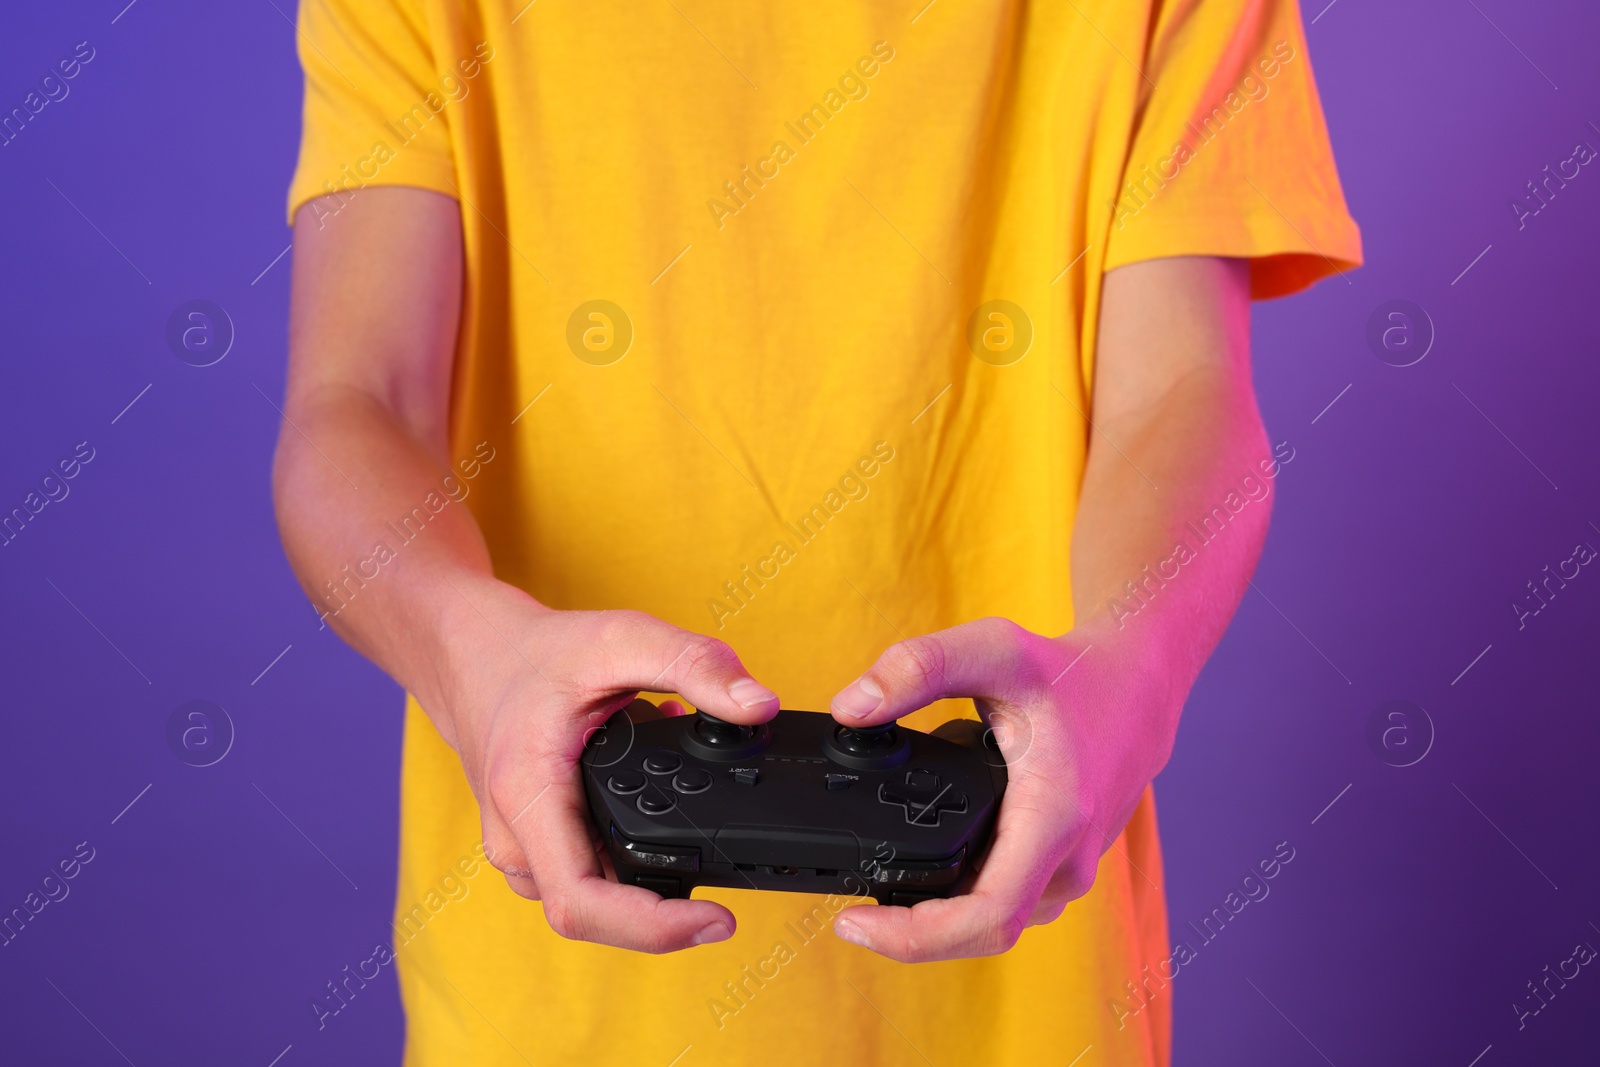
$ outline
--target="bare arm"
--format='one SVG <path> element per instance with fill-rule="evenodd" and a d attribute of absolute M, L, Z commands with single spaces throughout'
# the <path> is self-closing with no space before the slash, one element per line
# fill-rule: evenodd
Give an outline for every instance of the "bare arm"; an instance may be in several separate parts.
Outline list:
<path fill-rule="evenodd" d="M 1229 622 L 1259 558 L 1271 511 L 1262 464 L 1270 455 L 1251 380 L 1248 265 L 1242 261 L 1194 257 L 1153 260 L 1110 272 L 1105 283 L 1092 414 L 1095 426 L 1072 544 L 1072 572 L 1076 630 L 1105 629 L 1109 640 L 1161 663 L 1173 716 Z M 1262 497 L 1232 513 L 1224 534 L 1202 544 L 1186 524 L 1198 524 L 1233 493 L 1242 501 L 1254 490 Z M 1180 542 L 1189 545 L 1195 558 L 1184 564 L 1187 554 L 1174 552 Z M 1240 489 L 1247 475 L 1260 490 Z"/>
<path fill-rule="evenodd" d="M 290 345 L 285 414 L 274 466 L 274 495 L 285 549 L 302 586 L 330 627 L 430 707 L 442 707 L 450 647 L 443 639 L 466 606 L 447 583 L 472 588 L 491 576 L 489 558 L 478 528 L 466 508 L 448 507 L 374 579 L 363 579 L 359 563 L 371 557 L 376 543 L 396 540 L 384 524 L 400 519 L 455 473 L 447 445 L 447 403 L 460 302 L 461 240 L 456 202 L 424 191 L 379 189 L 356 198 L 334 223 L 319 228 L 307 210 L 297 219 L 291 298 Z"/>
<path fill-rule="evenodd" d="M 1240 262 L 1188 257 L 1130 265 L 1108 274 L 1103 295 L 1090 450 L 1072 546 L 1075 627 L 1063 636 L 1035 635 L 1002 618 L 981 620 L 890 646 L 869 670 L 834 699 L 833 714 L 849 724 L 888 722 L 943 697 L 970 696 L 997 731 L 1010 775 L 992 850 L 969 894 L 907 907 L 853 908 L 834 923 L 840 936 L 899 960 L 920 961 L 993 954 L 1010 948 L 1028 925 L 1049 922 L 1092 886 L 1098 865 L 1170 753 L 1183 700 L 1235 609 L 1259 554 L 1269 516 L 1265 497 L 1239 510 L 1218 539 L 1200 546 L 1165 584 L 1145 583 L 1146 571 L 1172 559 L 1185 526 L 1223 503 L 1268 454 L 1249 371 L 1247 267 Z M 1129 596 L 1129 583 L 1148 591 L 1143 601 Z"/>
<path fill-rule="evenodd" d="M 732 913 L 711 901 L 663 900 L 647 890 L 606 881 L 595 851 L 576 768 L 586 735 L 643 689 L 676 693 L 730 721 L 755 723 L 775 715 L 778 698 L 751 679 L 727 645 L 635 612 L 555 611 L 494 577 L 484 537 L 464 503 L 432 508 L 422 533 L 401 543 L 389 527 L 417 508 L 458 494 L 469 470 L 448 453 L 449 396 L 460 309 L 462 242 L 457 203 L 437 194 L 409 188 L 367 188 L 322 227 L 308 206 L 297 216 L 287 394 L 274 471 L 274 495 L 285 549 L 303 587 L 338 633 L 414 693 L 446 741 L 457 750 L 481 810 L 486 851 L 517 893 L 542 900 L 551 927 L 564 936 L 659 952 L 727 938 L 735 927 Z M 374 562 L 380 541 L 389 549 L 387 562 Z"/>

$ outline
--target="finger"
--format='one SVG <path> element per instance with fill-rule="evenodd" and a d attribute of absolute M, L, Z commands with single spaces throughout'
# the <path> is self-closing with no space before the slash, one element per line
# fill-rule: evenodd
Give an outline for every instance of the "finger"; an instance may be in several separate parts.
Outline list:
<path fill-rule="evenodd" d="M 485 819 L 485 836 L 486 856 L 490 865 L 503 875 L 509 887 L 519 895 L 531 900 L 541 899 L 536 877 L 521 849 L 508 832 L 491 831 L 486 827 L 489 820 Z M 510 845 L 496 849 L 489 844 L 491 839 L 502 839 L 511 841 Z"/>
<path fill-rule="evenodd" d="M 638 723 L 662 719 L 682 712 L 673 710 L 674 707 L 681 707 L 677 701 L 669 700 L 662 702 L 659 706 L 647 699 L 636 698 L 624 706 L 633 722 Z"/>
<path fill-rule="evenodd" d="M 660 954 L 729 938 L 736 927 L 734 915 L 724 906 L 708 900 L 664 899 L 649 890 L 608 880 L 583 828 L 588 817 L 581 796 L 563 791 L 559 806 L 543 821 L 537 843 L 532 844 L 546 918 L 554 931 L 565 938 Z"/>
<path fill-rule="evenodd" d="M 1036 906 L 1026 922 L 1026 926 L 1030 927 L 1050 924 L 1062 915 L 1070 899 L 1063 896 L 1053 896 L 1047 892 Z"/>
<path fill-rule="evenodd" d="M 607 676 L 595 680 L 609 688 L 678 693 L 698 708 L 730 721 L 747 724 L 763 723 L 778 712 L 779 697 L 751 677 L 729 645 L 714 638 L 678 628 L 640 612 L 609 612 L 601 639 L 606 650 Z"/>
<path fill-rule="evenodd" d="M 541 896 L 537 880 L 530 876 L 524 876 L 505 871 L 504 876 L 508 886 L 519 895 L 530 900 L 540 900 Z"/>
<path fill-rule="evenodd" d="M 507 759 L 491 768 L 484 824 L 487 845 L 497 867 L 508 873 L 507 883 L 518 893 L 542 900 L 550 927 L 565 937 L 654 953 L 661 953 L 726 939 L 737 927 L 731 911 L 711 901 L 665 900 L 649 890 L 608 881 L 597 853 L 595 828 L 588 816 L 578 766 L 564 760 Z"/>
<path fill-rule="evenodd" d="M 1011 949 L 1034 914 L 1051 872 L 1056 871 L 1067 848 L 1061 818 L 1039 805 L 1026 803 L 1003 806 L 991 851 L 969 894 L 926 901 L 911 907 L 852 907 L 835 921 L 834 931 L 846 940 L 901 962 L 924 962 L 995 955 Z M 1008 803 L 1022 798 L 1007 796 Z"/>
<path fill-rule="evenodd" d="M 1053 922 L 1061 916 L 1067 905 L 1085 895 L 1092 886 L 1098 866 L 1070 861 L 1061 866 L 1051 877 L 1027 921 L 1027 926 L 1045 925 Z M 1086 877 L 1084 866 L 1089 866 Z"/>
<path fill-rule="evenodd" d="M 481 806 L 482 829 L 485 858 L 489 864 L 505 876 L 508 886 L 520 895 L 533 900 L 539 899 L 538 885 L 529 861 L 508 820 L 500 815 L 495 804 L 487 803 Z"/>
<path fill-rule="evenodd" d="M 939 632 L 905 640 L 889 647 L 865 674 L 839 692 L 831 701 L 831 712 L 840 721 L 850 725 L 876 725 L 889 722 L 947 696 L 965 696 L 1002 704 L 1019 702 L 1033 671 L 1027 671 L 1036 643 L 1045 640 L 1002 618 L 982 619 Z"/>

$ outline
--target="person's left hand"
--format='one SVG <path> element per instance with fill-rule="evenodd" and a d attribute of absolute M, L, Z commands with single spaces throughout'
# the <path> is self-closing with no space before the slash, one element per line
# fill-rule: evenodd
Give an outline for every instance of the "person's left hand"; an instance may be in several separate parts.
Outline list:
<path fill-rule="evenodd" d="M 836 918 L 834 932 L 847 940 L 902 962 L 922 962 L 998 954 L 1011 949 L 1027 926 L 1051 922 L 1092 886 L 1101 854 L 1112 847 L 1148 785 L 1169 756 L 1183 694 L 1155 650 L 1130 648 L 1127 633 L 1095 622 L 1057 638 L 1043 637 L 1002 619 L 991 617 L 890 646 L 866 673 L 835 696 L 830 707 L 836 720 L 855 727 L 890 722 L 942 698 L 970 697 L 995 734 L 1007 763 L 1008 781 L 989 854 L 967 894 L 905 906 L 853 907 Z"/>

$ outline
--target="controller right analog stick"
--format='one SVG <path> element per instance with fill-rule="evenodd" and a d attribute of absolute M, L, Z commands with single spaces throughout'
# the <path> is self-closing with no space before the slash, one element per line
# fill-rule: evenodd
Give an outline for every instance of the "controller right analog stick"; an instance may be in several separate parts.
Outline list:
<path fill-rule="evenodd" d="M 840 724 L 835 726 L 822 737 L 822 747 L 825 753 L 838 764 L 858 770 L 880 770 L 895 767 L 905 762 L 910 752 L 909 734 L 891 722 L 869 727 L 853 727 Z"/>
<path fill-rule="evenodd" d="M 860 727 L 838 726 L 835 735 L 836 741 L 842 750 L 851 754 L 868 757 L 881 754 L 895 749 L 898 738 L 896 726 L 893 722 L 871 727 Z"/>

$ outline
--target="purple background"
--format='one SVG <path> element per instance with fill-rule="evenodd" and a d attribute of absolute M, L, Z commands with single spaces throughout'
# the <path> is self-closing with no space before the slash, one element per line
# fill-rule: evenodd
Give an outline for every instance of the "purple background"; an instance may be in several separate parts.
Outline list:
<path fill-rule="evenodd" d="M 1600 568 L 1587 568 L 1520 632 L 1510 603 L 1582 539 L 1600 547 L 1596 318 L 1600 167 L 1592 163 L 1519 233 L 1508 200 L 1581 139 L 1600 148 L 1600 19 L 1591 5 L 1435 0 L 1399 5 L 1314 0 L 1308 33 L 1350 203 L 1365 232 L 1368 267 L 1256 312 L 1256 373 L 1271 435 L 1294 445 L 1257 584 L 1190 700 L 1173 762 L 1157 784 L 1176 938 L 1285 840 L 1296 858 L 1174 981 L 1178 1064 L 1578 1064 L 1598 1061 L 1600 968 L 1588 968 L 1520 1031 L 1511 1003 L 1582 940 L 1600 946 L 1600 859 L 1596 846 Z M 83 439 L 96 457 L 0 556 L 6 727 L 0 777 L 0 913 L 10 912 L 80 840 L 97 855 L 0 956 L 0 1061 L 40 1064 L 209 1063 L 310 1064 L 398 1062 L 403 1025 L 390 969 L 319 1034 L 309 998 L 387 933 L 395 867 L 400 692 L 317 623 L 285 564 L 271 515 L 267 474 L 283 377 L 288 269 L 283 201 L 297 142 L 300 90 L 289 1 L 102 0 L 9 9 L 0 39 L 0 111 L 7 111 L 81 39 L 98 55 L 0 156 L 4 233 L 0 314 L 0 511 L 8 511 Z M 168 314 L 194 297 L 222 304 L 238 331 L 229 356 L 206 369 L 179 362 L 164 342 Z M 172 710 L 194 697 L 224 705 L 238 730 L 226 760 L 199 770 L 175 759 L 164 734 Z M 1438 331 L 1427 358 L 1403 369 L 1380 362 L 1365 340 L 1368 315 L 1397 297 L 1421 303 Z M 1437 737 L 1420 764 L 1390 767 L 1367 742 L 1368 717 L 1390 698 L 1425 707 Z"/>

